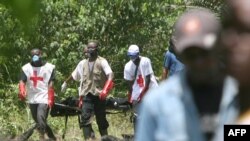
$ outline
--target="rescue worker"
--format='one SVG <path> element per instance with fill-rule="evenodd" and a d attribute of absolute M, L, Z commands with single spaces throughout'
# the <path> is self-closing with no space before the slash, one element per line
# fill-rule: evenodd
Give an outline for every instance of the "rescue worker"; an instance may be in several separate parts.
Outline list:
<path fill-rule="evenodd" d="M 45 133 L 46 133 L 50 140 L 56 140 L 56 138 L 53 133 L 50 127 L 47 123 L 47 119 L 49 110 L 53 107 L 54 103 L 54 87 L 53 89 L 55 78 L 55 67 L 54 65 L 49 63 L 42 60 L 42 50 L 36 48 L 31 50 L 31 62 L 26 64 L 22 67 L 21 76 L 19 84 L 19 93 L 18 95 L 20 100 L 25 101 L 27 98 L 27 102 L 31 111 L 31 114 L 36 124 L 36 126 L 40 134 L 40 140 L 44 140 L 45 138 Z"/>
<path fill-rule="evenodd" d="M 81 125 L 80 125 L 83 129 L 84 136 L 85 140 L 92 139 L 94 138 L 93 134 L 92 123 L 92 115 L 95 114 L 96 119 L 100 134 L 103 136 L 108 134 L 107 130 L 109 125 L 106 116 L 106 102 L 105 100 L 109 93 L 113 87 L 113 79 L 114 75 L 112 71 L 110 66 L 105 58 L 99 56 L 98 51 L 99 46 L 97 41 L 90 41 L 87 45 L 87 51 L 88 59 L 84 60 L 77 66 L 76 71 L 77 76 L 81 81 L 80 91 L 79 95 L 83 97 L 82 100 L 83 105 L 82 106 Z M 71 76 L 74 77 L 76 76 Z"/>
<path fill-rule="evenodd" d="M 134 127 L 135 133 L 136 131 L 136 126 L 135 128 L 137 118 L 138 116 L 138 112 L 139 104 L 148 90 L 151 88 L 158 86 L 152 67 L 150 59 L 146 57 L 140 55 L 139 47 L 136 45 L 130 45 L 127 54 L 130 59 L 130 61 L 126 63 L 124 70 L 124 78 L 127 82 L 129 87 L 128 88 L 128 93 L 129 101 L 132 103 L 134 111 L 134 119 L 133 119 Z"/>

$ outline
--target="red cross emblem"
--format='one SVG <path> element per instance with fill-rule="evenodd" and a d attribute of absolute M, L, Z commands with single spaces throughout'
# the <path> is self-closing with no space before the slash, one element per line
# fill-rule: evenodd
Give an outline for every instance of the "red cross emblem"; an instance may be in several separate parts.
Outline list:
<path fill-rule="evenodd" d="M 30 80 L 33 81 L 33 85 L 36 89 L 37 85 L 38 80 L 39 81 L 43 81 L 43 77 L 38 77 L 37 75 L 37 71 L 33 71 L 33 76 L 30 77 Z"/>
<path fill-rule="evenodd" d="M 137 83 L 139 86 L 140 87 L 144 87 L 144 81 L 142 75 L 138 75 Z"/>

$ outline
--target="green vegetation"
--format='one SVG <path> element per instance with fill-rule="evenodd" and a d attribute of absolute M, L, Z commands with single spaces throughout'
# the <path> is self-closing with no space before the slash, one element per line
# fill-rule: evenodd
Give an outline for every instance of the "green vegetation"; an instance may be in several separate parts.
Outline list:
<path fill-rule="evenodd" d="M 168 42 L 172 31 L 172 27 L 176 19 L 185 9 L 195 7 L 207 7 L 219 13 L 220 12 L 222 0 L 158 0 L 154 1 L 148 0 L 117 0 L 113 1 L 99 0 L 24 0 L 0 0 L 0 120 L 1 124 L 0 128 L 1 132 L 4 136 L 17 136 L 26 130 L 33 122 L 30 115 L 29 110 L 26 105 L 18 100 L 17 96 L 18 90 L 17 85 L 21 66 L 30 61 L 30 50 L 33 48 L 41 48 L 43 51 L 44 59 L 56 65 L 57 75 L 56 90 L 60 99 L 77 94 L 77 83 L 71 84 L 65 95 L 59 92 L 63 80 L 69 75 L 76 65 L 82 58 L 82 49 L 86 45 L 87 41 L 92 39 L 99 40 L 101 46 L 100 50 L 100 54 L 108 60 L 115 74 L 115 82 L 116 86 L 112 93 L 115 96 L 125 97 L 125 85 L 123 79 L 123 67 L 128 58 L 126 56 L 127 47 L 131 44 L 136 44 L 140 46 L 142 50 L 142 55 L 148 56 L 152 62 L 154 70 L 157 76 L 161 75 L 163 55 L 168 46 Z M 122 133 L 129 134 L 133 132 L 131 123 L 129 121 L 129 116 L 121 115 L 109 115 L 108 118 L 111 125 L 109 129 L 110 134 L 120 137 Z M 82 132 L 78 127 L 77 118 L 70 118 L 66 140 L 78 140 L 82 139 Z M 49 118 L 49 122 L 52 126 L 55 133 L 60 136 L 64 128 L 64 118 Z M 38 139 L 36 131 L 32 139 Z"/>

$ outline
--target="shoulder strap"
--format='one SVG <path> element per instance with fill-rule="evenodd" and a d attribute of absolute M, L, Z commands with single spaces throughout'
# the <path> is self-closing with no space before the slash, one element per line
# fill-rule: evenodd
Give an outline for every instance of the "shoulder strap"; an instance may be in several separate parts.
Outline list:
<path fill-rule="evenodd" d="M 141 57 L 137 66 L 136 64 L 136 68 L 134 74 L 135 79 L 134 82 L 136 81 L 136 77 L 138 72 L 138 70 L 140 63 L 141 59 Z"/>
<path fill-rule="evenodd" d="M 96 60 L 96 64 L 97 68 L 101 68 L 102 70 L 101 61 L 102 58 L 98 56 Z"/>
<path fill-rule="evenodd" d="M 136 81 L 136 77 L 138 72 L 137 73 L 139 65 L 137 66 L 136 64 L 136 68 L 134 74 L 134 75 Z"/>

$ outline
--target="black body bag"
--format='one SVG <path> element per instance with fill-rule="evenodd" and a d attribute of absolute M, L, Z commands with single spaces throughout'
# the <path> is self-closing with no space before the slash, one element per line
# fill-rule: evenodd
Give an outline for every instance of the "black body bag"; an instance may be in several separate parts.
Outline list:
<path fill-rule="evenodd" d="M 50 112 L 50 114 L 52 117 L 65 116 L 76 116 L 80 114 L 81 114 L 81 110 L 82 109 L 78 108 L 79 99 L 77 98 L 69 97 L 64 100 L 58 103 L 55 103 L 53 107 Z"/>
<path fill-rule="evenodd" d="M 81 121 L 81 116 L 80 116 L 82 112 L 80 108 L 78 107 L 79 99 L 80 98 L 78 98 L 69 97 L 64 100 L 60 102 L 54 104 L 53 108 L 51 109 L 50 114 L 53 117 L 60 117 L 64 116 L 65 118 L 65 128 L 62 137 L 64 139 L 66 133 L 68 117 L 71 116 L 78 116 L 78 121 L 80 125 Z M 130 109 L 131 109 L 132 105 L 128 102 L 126 98 L 107 98 L 106 101 L 106 108 L 112 110 L 123 110 L 120 112 L 110 112 L 106 111 L 107 114 L 111 114 L 124 113 Z"/>
<path fill-rule="evenodd" d="M 69 97 L 64 100 L 60 102 L 54 104 L 53 108 L 51 109 L 50 114 L 52 117 L 65 116 L 75 116 L 80 115 L 82 111 L 80 110 L 82 109 L 78 108 L 79 98 L 78 98 Z M 111 97 L 106 99 L 106 109 L 109 110 L 116 110 L 127 111 L 132 108 L 131 102 L 130 104 L 126 98 Z M 112 112 L 107 112 L 107 114 L 111 113 Z"/>

